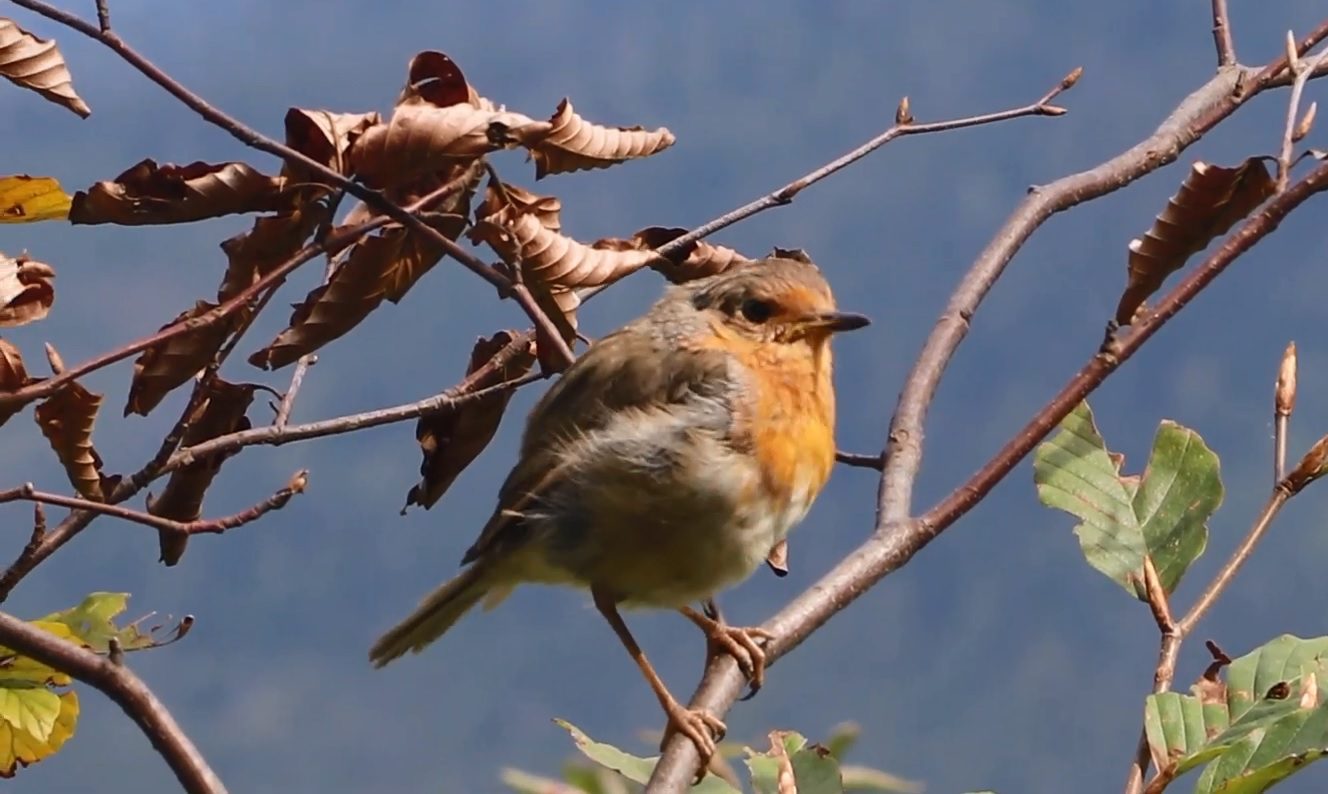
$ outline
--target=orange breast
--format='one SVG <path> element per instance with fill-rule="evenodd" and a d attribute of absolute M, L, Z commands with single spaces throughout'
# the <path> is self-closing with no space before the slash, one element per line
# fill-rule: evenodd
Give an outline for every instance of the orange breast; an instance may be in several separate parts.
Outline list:
<path fill-rule="evenodd" d="M 763 483 L 768 494 L 777 502 L 794 507 L 797 512 L 804 512 L 826 483 L 834 460 L 834 431 L 835 409 L 831 378 L 831 365 L 828 344 L 815 349 L 805 344 L 783 345 L 761 345 L 753 351 L 752 371 L 758 387 L 749 426 L 754 453 L 760 465 Z"/>

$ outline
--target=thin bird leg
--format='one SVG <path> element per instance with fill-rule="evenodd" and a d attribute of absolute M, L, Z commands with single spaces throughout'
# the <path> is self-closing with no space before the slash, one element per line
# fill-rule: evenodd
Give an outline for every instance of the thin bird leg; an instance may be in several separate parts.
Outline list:
<path fill-rule="evenodd" d="M 722 653 L 732 656 L 738 664 L 740 669 L 748 679 L 750 687 L 743 700 L 751 698 L 763 686 L 766 662 L 766 654 L 759 641 L 774 638 L 773 633 L 758 627 L 731 627 L 724 621 L 714 600 L 702 602 L 706 615 L 687 607 L 681 607 L 679 611 L 705 633 L 707 640 L 707 661 Z"/>
<path fill-rule="evenodd" d="M 661 746 L 661 749 L 675 732 L 683 733 L 694 743 L 701 758 L 700 769 L 702 776 L 717 747 L 716 742 L 725 735 L 726 727 L 722 721 L 702 709 L 687 709 L 673 697 L 646 657 L 617 610 L 617 598 L 593 586 L 591 592 L 596 607 L 609 624 L 641 671 L 660 703 L 669 721 Z"/>

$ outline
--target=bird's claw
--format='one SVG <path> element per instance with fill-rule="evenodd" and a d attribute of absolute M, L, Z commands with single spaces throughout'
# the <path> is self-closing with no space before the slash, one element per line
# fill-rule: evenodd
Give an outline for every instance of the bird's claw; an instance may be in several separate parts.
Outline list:
<path fill-rule="evenodd" d="M 741 700 L 750 699 L 763 686 L 766 664 L 766 654 L 761 642 L 775 637 L 773 633 L 758 627 L 735 627 L 716 622 L 706 630 L 708 653 L 711 658 L 723 652 L 734 658 L 743 674 L 749 681 L 749 691 Z"/>
<path fill-rule="evenodd" d="M 693 784 L 698 783 L 705 775 L 711 760 L 717 752 L 717 742 L 722 740 L 726 734 L 727 728 L 723 721 L 703 709 L 688 709 L 675 701 L 664 705 L 668 722 L 660 747 L 662 752 L 674 733 L 680 733 L 687 737 L 695 746 L 699 756 L 698 772 Z"/>

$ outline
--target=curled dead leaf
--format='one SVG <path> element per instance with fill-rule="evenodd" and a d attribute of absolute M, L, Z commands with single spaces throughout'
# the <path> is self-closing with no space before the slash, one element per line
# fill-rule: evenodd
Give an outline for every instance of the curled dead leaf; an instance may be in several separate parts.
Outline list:
<path fill-rule="evenodd" d="M 409 490 L 403 511 L 415 503 L 427 509 L 433 506 L 459 475 L 484 449 L 497 431 L 512 392 L 504 391 L 465 403 L 453 410 L 420 419 L 415 433 L 424 455 L 420 470 L 423 479 Z M 483 368 L 484 374 L 469 385 L 472 390 L 487 388 L 521 376 L 529 372 L 535 361 L 528 334 L 501 331 L 488 338 L 480 338 L 474 346 L 467 369 L 468 379 Z"/>
<path fill-rule="evenodd" d="M 1192 255 L 1202 250 L 1216 237 L 1226 233 L 1234 224 L 1247 216 L 1275 193 L 1276 185 L 1265 164 L 1265 158 L 1252 157 L 1233 169 L 1196 162 L 1176 195 L 1171 198 L 1144 237 L 1133 240 L 1129 245 L 1128 281 L 1115 315 L 1117 324 L 1128 324 L 1146 299 L 1156 291 L 1170 274 L 1180 269 Z"/>
<path fill-rule="evenodd" d="M 235 327 L 234 315 L 172 338 L 162 344 L 143 351 L 134 363 L 134 373 L 124 413 L 146 416 L 169 392 L 193 378 L 195 374 L 208 366 Z M 200 300 L 190 309 L 186 310 L 164 325 L 163 329 L 182 322 L 200 317 L 217 308 L 218 304 Z"/>
<path fill-rule="evenodd" d="M 67 473 L 70 483 L 82 497 L 96 501 L 104 501 L 102 466 L 102 462 L 93 445 L 92 435 L 96 417 L 102 401 L 102 395 L 91 393 L 78 382 L 70 382 L 35 408 L 35 419 Z"/>
<path fill-rule="evenodd" d="M 33 382 L 26 370 L 21 353 L 16 347 L 4 339 L 0 339 L 0 393 L 13 392 Z M 22 408 L 21 404 L 0 409 L 0 425 L 2 425 Z"/>
<path fill-rule="evenodd" d="M 241 161 L 216 164 L 197 162 L 182 166 L 168 164 L 160 166 L 152 159 L 145 159 L 110 181 L 103 181 L 75 194 L 69 216 L 70 222 L 76 224 L 113 223 L 123 225 L 165 224 L 188 222 L 229 214 L 286 209 L 285 178 L 266 176 Z"/>
<path fill-rule="evenodd" d="M 517 216 L 525 214 L 534 216 L 544 228 L 555 233 L 561 230 L 561 202 L 556 196 L 543 196 L 511 184 L 501 183 L 491 179 L 486 188 L 485 197 L 475 211 L 476 221 L 487 220 L 501 227 L 512 224 Z M 473 243 L 480 243 L 484 239 L 473 230 L 468 235 Z"/>
<path fill-rule="evenodd" d="M 443 256 L 441 248 L 417 233 L 392 224 L 362 239 L 349 250 L 327 283 L 312 290 L 303 302 L 295 307 L 289 325 L 268 346 L 249 357 L 250 364 L 267 369 L 276 369 L 291 363 L 351 330 L 386 299 L 398 301 L 415 282 Z M 427 216 L 424 221 L 453 240 L 459 234 L 465 221 L 451 215 L 439 217 Z"/>
<path fill-rule="evenodd" d="M 27 175 L 0 176 L 0 223 L 20 223 L 67 219 L 71 198 L 65 193 L 56 179 L 51 177 L 35 177 Z"/>
<path fill-rule="evenodd" d="M 370 127 L 355 143 L 350 153 L 355 174 L 373 187 L 385 187 L 400 184 L 423 174 L 443 169 L 458 159 L 473 159 L 490 152 L 519 145 L 533 146 L 549 134 L 550 125 L 516 113 L 479 109 L 467 103 L 441 108 L 426 104 L 409 104 L 397 107 L 388 122 Z"/>
<path fill-rule="evenodd" d="M 473 235 L 491 246 L 507 264 L 520 266 L 528 282 L 536 281 L 554 288 L 570 289 L 596 286 L 613 282 L 650 263 L 659 257 L 650 250 L 601 248 L 591 247 L 545 227 L 537 215 L 522 213 L 503 226 L 488 218 L 475 225 Z M 489 217 L 506 220 L 501 212 Z"/>
<path fill-rule="evenodd" d="M 424 103 L 440 108 L 466 103 L 478 106 L 475 100 L 477 96 L 457 64 L 448 56 L 442 52 L 426 50 L 418 53 L 409 61 L 407 81 L 396 102 L 397 106 L 409 104 Z"/>
<path fill-rule="evenodd" d="M 234 384 L 215 378 L 209 387 L 207 397 L 198 405 L 190 419 L 190 424 L 181 441 L 182 446 L 190 447 L 219 436 L 248 429 L 251 425 L 245 414 L 253 400 L 255 387 L 250 384 Z M 151 514 L 183 522 L 194 521 L 201 517 L 205 492 L 232 451 L 198 460 L 173 472 L 159 497 L 148 496 L 147 507 Z M 160 561 L 169 566 L 176 565 L 186 549 L 188 536 L 159 530 Z"/>
<path fill-rule="evenodd" d="M 222 302 L 229 300 L 253 284 L 290 257 L 299 252 L 308 238 L 328 218 L 328 207 L 320 201 L 303 205 L 279 214 L 257 217 L 250 231 L 225 240 L 220 246 L 228 257 L 228 266 L 218 291 L 218 300 Z"/>
<path fill-rule="evenodd" d="M 54 300 L 54 288 L 52 283 L 55 273 L 49 265 L 29 259 L 24 253 L 13 259 L 0 253 L 0 327 L 15 327 L 43 319 L 49 312 Z"/>
<path fill-rule="evenodd" d="M 564 98 L 549 121 L 551 130 L 545 138 L 531 147 L 536 166 L 536 180 L 550 174 L 605 168 L 628 160 L 650 156 L 666 149 L 677 140 L 666 127 L 648 131 L 641 127 L 612 127 L 595 124 L 587 121 L 575 113 L 570 100 Z"/>
<path fill-rule="evenodd" d="M 340 113 L 324 110 L 290 108 L 285 115 L 285 142 L 287 146 L 344 175 L 351 174 L 347 155 L 352 145 L 365 130 L 382 121 L 378 112 L 360 113 Z M 297 163 L 287 162 L 283 168 L 283 173 L 291 183 L 324 183 L 323 179 Z"/>
<path fill-rule="evenodd" d="M 752 259 L 731 248 L 717 245 L 702 240 L 685 247 L 678 255 L 685 254 L 685 258 L 680 261 L 658 257 L 650 263 L 651 267 L 673 283 L 680 283 L 717 274 L 739 264 L 750 263 Z M 626 240 L 608 239 L 594 243 L 595 248 L 634 249 L 656 249 L 686 234 L 689 230 L 676 227 L 645 227 Z"/>
<path fill-rule="evenodd" d="M 0 75 L 16 85 L 36 92 L 49 101 L 62 106 L 84 118 L 90 115 L 90 109 L 72 88 L 72 78 L 62 54 L 53 40 L 43 39 L 25 31 L 10 19 L 0 17 Z"/>

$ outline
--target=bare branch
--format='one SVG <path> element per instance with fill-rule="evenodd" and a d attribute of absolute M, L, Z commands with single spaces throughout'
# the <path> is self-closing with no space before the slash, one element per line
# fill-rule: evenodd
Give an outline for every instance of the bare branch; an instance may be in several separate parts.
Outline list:
<path fill-rule="evenodd" d="M 1233 262 L 1278 227 L 1284 217 L 1311 197 L 1328 189 L 1328 164 L 1323 164 L 1272 200 L 1233 234 L 1163 298 L 1152 312 L 1136 322 L 1128 336 L 1107 343 L 1020 432 L 977 472 L 919 518 L 888 522 L 881 516 L 872 537 L 846 556 L 837 566 L 761 626 L 776 636 L 766 644 L 767 663 L 774 663 L 885 576 L 908 562 L 914 555 L 966 513 L 1014 468 L 1064 417 Z M 690 705 L 722 716 L 741 693 L 743 678 L 731 657 L 712 659 Z M 647 792 L 671 791 L 693 774 L 697 763 L 696 748 L 684 738 L 675 737 L 667 746 L 648 783 Z M 1197 109 L 1202 119 L 1213 112 L 1206 103 Z M 1177 628 L 1181 632 L 1188 628 L 1189 615 Z M 894 460 L 892 456 L 887 463 L 887 475 Z M 1012 224 L 1025 216 L 1017 212 Z"/>
<path fill-rule="evenodd" d="M 307 471 L 301 471 L 296 473 L 284 487 L 265 500 L 239 513 L 216 519 L 183 522 L 120 506 L 86 499 L 39 491 L 30 483 L 0 492 L 0 504 L 15 501 L 27 501 L 65 507 L 75 510 L 111 516 L 172 533 L 187 535 L 210 533 L 215 534 L 252 522 L 267 513 L 284 507 L 292 496 L 302 492 L 307 482 Z"/>
<path fill-rule="evenodd" d="M 879 471 L 883 468 L 884 462 L 880 454 L 870 455 L 840 451 L 836 451 L 836 461 L 849 466 L 875 469 Z"/>
<path fill-rule="evenodd" d="M 1284 190 L 1289 182 L 1291 169 L 1294 164 L 1293 153 L 1294 144 L 1308 133 L 1308 126 L 1312 123 L 1314 104 L 1303 121 L 1300 112 L 1301 98 L 1306 84 L 1320 67 L 1328 63 L 1328 48 L 1311 58 L 1301 58 L 1296 52 L 1293 34 L 1288 32 L 1288 45 L 1287 49 L 1288 67 L 1293 77 L 1278 159 L 1277 189 Z"/>
<path fill-rule="evenodd" d="M 1075 85 L 1083 70 L 1077 67 L 1035 102 L 1016 108 L 985 114 L 927 123 L 916 123 L 910 114 L 897 120 L 893 126 L 855 149 L 764 196 L 712 220 L 656 249 L 659 254 L 666 257 L 681 251 L 700 240 L 767 209 L 788 204 L 803 190 L 863 158 L 897 138 L 906 136 L 933 133 L 989 124 L 1029 116 L 1059 116 L 1065 113 L 1064 109 L 1050 104 L 1051 100 Z"/>
<path fill-rule="evenodd" d="M 271 425 L 219 436 L 194 446 L 179 450 L 159 472 L 165 474 L 210 456 L 230 452 L 245 447 L 259 445 L 276 445 L 347 433 L 450 411 L 467 403 L 482 399 L 492 394 L 510 390 L 549 377 L 551 373 L 533 372 L 487 388 L 470 391 L 462 383 L 432 397 L 415 402 L 303 424 L 277 426 Z M 466 381 L 474 381 L 473 376 Z"/>
<path fill-rule="evenodd" d="M 1237 60 L 1227 6 L 1227 0 L 1212 0 L 1212 32 L 1216 48 L 1219 68 L 1237 65 Z"/>
<path fill-rule="evenodd" d="M 226 788 L 202 755 L 165 707 L 145 684 L 128 667 L 53 635 L 5 613 L 0 613 L 0 644 L 98 689 L 118 705 L 133 720 L 173 771 L 185 791 L 195 794 L 225 794 Z"/>

